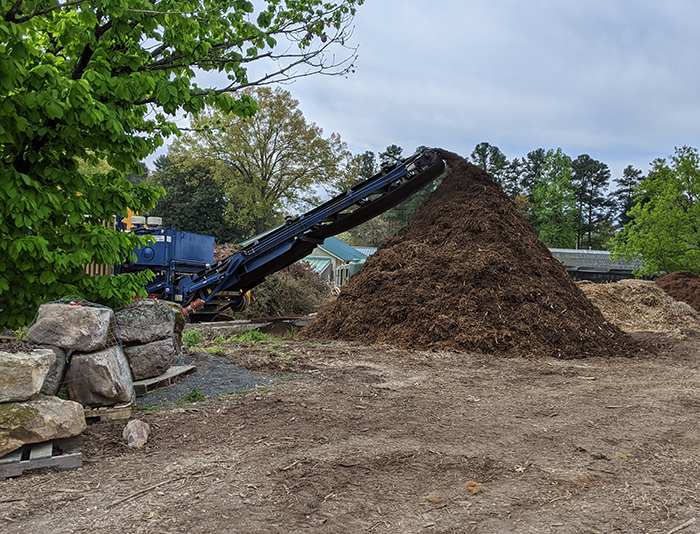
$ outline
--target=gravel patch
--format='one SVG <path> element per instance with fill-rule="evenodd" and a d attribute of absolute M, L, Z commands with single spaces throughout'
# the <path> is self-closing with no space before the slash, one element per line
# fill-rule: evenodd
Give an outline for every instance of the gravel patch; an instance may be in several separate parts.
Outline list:
<path fill-rule="evenodd" d="M 200 352 L 178 356 L 172 365 L 187 365 L 192 363 L 197 366 L 197 371 L 187 376 L 179 382 L 135 398 L 137 406 L 150 406 L 178 401 L 195 389 L 207 397 L 213 397 L 219 394 L 226 394 L 251 391 L 257 387 L 268 386 L 281 382 L 281 377 L 269 374 L 253 372 L 243 367 L 232 364 L 228 359 L 219 355 Z"/>

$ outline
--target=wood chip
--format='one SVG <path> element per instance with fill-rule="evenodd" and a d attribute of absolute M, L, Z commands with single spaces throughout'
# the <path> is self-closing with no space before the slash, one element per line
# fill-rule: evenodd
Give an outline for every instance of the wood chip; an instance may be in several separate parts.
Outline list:
<path fill-rule="evenodd" d="M 686 528 L 690 526 L 696 522 L 697 518 L 693 518 L 678 526 L 674 528 L 667 533 L 668 534 L 672 534 Z"/>

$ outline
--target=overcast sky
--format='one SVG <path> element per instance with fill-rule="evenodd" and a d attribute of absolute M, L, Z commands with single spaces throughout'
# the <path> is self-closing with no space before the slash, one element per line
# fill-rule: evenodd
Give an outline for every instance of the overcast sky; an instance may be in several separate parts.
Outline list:
<path fill-rule="evenodd" d="M 629 163 L 646 172 L 653 158 L 670 156 L 676 146 L 688 145 L 700 148 L 700 8 L 698 0 L 431 0 L 368 0 L 357 11 L 353 41 L 360 46 L 356 72 L 347 78 L 314 76 L 284 87 L 299 101 L 306 119 L 323 127 L 325 136 L 336 131 L 355 154 L 370 150 L 378 153 L 391 143 L 403 147 L 407 156 L 419 145 L 440 147 L 468 157 L 477 143 L 486 141 L 499 147 L 511 160 L 537 148 L 561 148 L 572 158 L 585 153 L 608 164 L 616 178 Z"/>

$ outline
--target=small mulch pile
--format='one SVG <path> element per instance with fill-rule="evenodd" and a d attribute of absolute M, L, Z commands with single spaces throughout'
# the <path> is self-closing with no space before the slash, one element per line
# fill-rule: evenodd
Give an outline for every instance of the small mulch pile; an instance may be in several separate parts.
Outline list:
<path fill-rule="evenodd" d="M 678 271 L 655 280 L 655 284 L 676 300 L 684 302 L 692 306 L 695 310 L 700 312 L 700 277 L 689 271 Z"/>
<path fill-rule="evenodd" d="M 221 244 L 215 244 L 214 257 L 214 261 L 217 262 L 221 261 L 225 259 L 239 251 L 241 247 L 235 244 L 231 244 L 227 243 Z"/>
<path fill-rule="evenodd" d="M 562 264 L 554 258 L 510 200 L 487 173 L 455 154 L 440 150 L 440 154 L 450 168 L 442 183 L 411 221 L 367 260 L 361 271 L 345 286 L 337 299 L 320 310 L 316 320 L 302 333 L 306 337 L 358 341 L 369 344 L 388 344 L 403 349 L 440 350 L 524 357 L 552 356 L 566 359 L 593 356 L 631 355 L 637 348 L 627 334 L 608 322 L 571 279 Z"/>
<path fill-rule="evenodd" d="M 605 284 L 595 284 L 591 282 L 578 282 L 579 286 L 590 300 L 597 306 L 608 321 L 627 332 L 646 331 L 664 333 L 674 337 L 681 337 L 689 333 L 700 333 L 700 314 L 686 303 L 678 301 L 668 295 L 652 281 L 638 280 L 623 280 L 615 283 Z"/>

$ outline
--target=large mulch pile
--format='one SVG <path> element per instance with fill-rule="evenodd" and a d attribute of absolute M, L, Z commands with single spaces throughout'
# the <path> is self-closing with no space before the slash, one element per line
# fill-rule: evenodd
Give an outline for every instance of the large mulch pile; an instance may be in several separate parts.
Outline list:
<path fill-rule="evenodd" d="M 404 349 L 474 352 L 507 356 L 572 358 L 629 354 L 634 344 L 626 334 L 608 322 L 570 278 L 562 264 L 554 258 L 513 204 L 487 173 L 453 153 L 439 151 L 450 169 L 442 183 L 409 224 L 381 247 L 343 289 L 339 297 L 320 311 L 316 320 L 303 332 L 306 337 L 359 341 L 369 344 L 388 344 Z"/>
<path fill-rule="evenodd" d="M 664 333 L 674 337 L 680 337 L 688 333 L 700 333 L 700 314 L 686 303 L 677 301 L 666 293 L 652 281 L 638 280 L 623 280 L 615 283 L 605 284 L 595 284 L 591 282 L 578 282 L 579 286 L 590 300 L 597 306 L 608 321 L 627 332 L 644 331 Z"/>
<path fill-rule="evenodd" d="M 692 272 L 686 271 L 678 271 L 655 280 L 656 284 L 675 300 L 684 302 L 692 306 L 695 310 L 700 312 L 700 277 Z"/>

